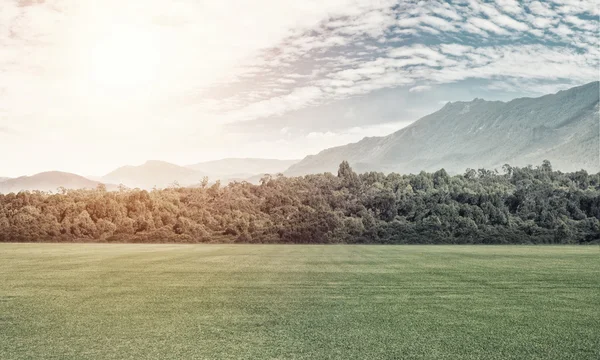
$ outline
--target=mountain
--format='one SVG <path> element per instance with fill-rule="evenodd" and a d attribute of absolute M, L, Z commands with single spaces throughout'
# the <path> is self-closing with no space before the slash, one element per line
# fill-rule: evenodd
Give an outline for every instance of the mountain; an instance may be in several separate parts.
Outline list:
<path fill-rule="evenodd" d="M 31 191 L 35 190 L 56 192 L 59 187 L 63 187 L 67 189 L 95 189 L 100 183 L 75 174 L 56 171 L 51 171 L 49 172 L 43 172 L 34 175 L 8 179 L 0 182 L 0 193 L 7 193 L 23 191 L 27 190 Z"/>
<path fill-rule="evenodd" d="M 359 142 L 324 150 L 316 155 L 309 156 L 289 168 L 284 174 L 291 176 L 336 171 L 341 161 L 346 160 L 358 171 L 375 171 L 407 173 L 417 173 L 422 170 L 431 171 L 443 168 L 450 172 L 461 173 L 467 168 L 500 168 L 505 163 L 520 166 L 541 164 L 547 158 L 557 170 L 568 171 L 584 169 L 593 172 L 600 171 L 600 155 L 599 82 L 592 83 L 536 98 L 521 98 L 506 102 L 477 99 L 469 102 L 448 103 L 441 109 L 388 136 L 365 138 Z"/>
<path fill-rule="evenodd" d="M 151 160 L 139 166 L 123 166 L 102 177 L 102 181 L 117 184 L 123 184 L 129 187 L 145 189 L 151 189 L 156 186 L 158 188 L 164 188 L 169 186 L 176 182 L 183 186 L 199 183 L 205 175 L 204 173 L 188 168 L 162 161 Z"/>
<path fill-rule="evenodd" d="M 187 166 L 188 168 L 206 173 L 210 178 L 231 179 L 252 177 L 258 174 L 274 174 L 281 173 L 300 160 L 259 159 L 261 158 L 227 158 L 219 160 L 203 162 Z"/>
<path fill-rule="evenodd" d="M 139 166 L 123 166 L 100 178 L 100 181 L 115 184 L 122 184 L 128 187 L 145 189 L 164 188 L 172 185 L 176 182 L 182 186 L 194 186 L 199 184 L 206 175 L 211 182 L 219 180 L 223 183 L 234 181 L 241 181 L 267 173 L 276 174 L 284 171 L 298 160 L 259 159 L 253 158 L 229 158 L 219 160 L 203 162 L 191 165 L 185 167 L 162 161 L 151 160 Z"/>
<path fill-rule="evenodd" d="M 0 182 L 6 181 L 7 180 L 11 178 L 7 177 L 0 177 Z"/>

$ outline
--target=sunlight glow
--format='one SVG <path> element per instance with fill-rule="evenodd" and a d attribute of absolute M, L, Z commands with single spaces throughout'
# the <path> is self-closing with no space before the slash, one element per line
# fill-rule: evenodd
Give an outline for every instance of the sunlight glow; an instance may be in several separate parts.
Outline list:
<path fill-rule="evenodd" d="M 98 39 L 91 48 L 88 74 L 91 85 L 102 90 L 115 91 L 124 90 L 128 91 L 137 90 L 150 85 L 156 81 L 161 63 L 161 54 L 158 39 L 151 33 L 132 26 L 114 26 L 111 31 Z"/>

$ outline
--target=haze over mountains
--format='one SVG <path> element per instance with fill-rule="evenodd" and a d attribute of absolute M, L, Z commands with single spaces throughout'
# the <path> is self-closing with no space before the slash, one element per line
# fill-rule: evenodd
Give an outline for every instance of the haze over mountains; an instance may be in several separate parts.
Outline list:
<path fill-rule="evenodd" d="M 199 163 L 187 166 L 181 166 L 166 162 L 153 160 L 138 166 L 124 166 L 102 177 L 101 180 L 108 183 L 123 184 L 129 187 L 136 187 L 144 189 L 150 189 L 154 187 L 161 188 L 171 186 L 176 183 L 182 186 L 193 186 L 199 184 L 205 176 L 211 181 L 219 180 L 225 182 L 236 180 L 243 180 L 252 181 L 257 175 L 259 179 L 265 173 L 274 174 L 282 172 L 299 160 L 258 159 L 254 158 L 230 158 Z"/>
<path fill-rule="evenodd" d="M 291 160 L 266 159 L 254 158 L 228 158 L 219 160 L 203 162 L 196 164 L 187 166 L 188 168 L 207 173 L 212 177 L 233 179 L 231 178 L 248 178 L 265 173 L 272 174 L 283 172 L 292 165 L 300 161 L 299 159 Z"/>
<path fill-rule="evenodd" d="M 0 178 L 0 193 L 17 192 L 23 190 L 57 191 L 60 187 L 71 189 L 95 188 L 101 183 L 107 184 L 109 190 L 116 189 L 118 184 L 141 189 L 164 188 L 177 184 L 181 186 L 197 186 L 206 175 L 210 181 L 247 181 L 255 183 L 265 174 L 283 173 L 288 176 L 336 171 L 340 163 L 346 159 L 357 172 L 372 171 L 417 173 L 422 170 L 433 171 L 443 168 L 452 173 L 462 173 L 467 168 L 500 169 L 504 163 L 517 166 L 536 165 L 548 158 L 555 168 L 564 171 L 586 170 L 590 172 L 600 172 L 600 125 L 599 108 L 600 82 L 592 83 L 537 98 L 521 98 L 507 102 L 478 100 L 448 103 L 441 109 L 388 136 L 365 138 L 359 142 L 324 150 L 301 160 L 288 160 L 245 158 L 231 158 L 181 166 L 162 161 L 152 160 L 138 166 L 123 166 L 101 177 L 92 180 L 75 174 L 53 171 L 15 178 Z"/>
<path fill-rule="evenodd" d="M 102 181 L 119 184 L 123 184 L 133 188 L 150 189 L 154 187 L 161 188 L 167 187 L 177 183 L 180 185 L 188 185 L 200 182 L 202 178 L 205 174 L 188 168 L 162 161 L 152 160 L 138 166 L 131 166 L 129 165 L 121 167 L 102 177 Z"/>
<path fill-rule="evenodd" d="M 264 174 L 274 174 L 281 173 L 298 160 L 259 159 L 255 158 L 230 158 L 199 163 L 188 166 L 181 166 L 164 161 L 150 160 L 139 166 L 125 165 L 101 177 L 85 177 L 71 173 L 54 171 L 15 178 L 0 178 L 0 193 L 18 192 L 24 190 L 39 190 L 56 192 L 58 188 L 63 187 L 70 189 L 94 189 L 100 184 L 107 184 L 107 189 L 112 190 L 117 189 L 121 184 L 127 187 L 144 189 L 163 188 L 176 185 L 185 186 L 195 186 L 201 183 L 204 177 L 208 177 L 211 182 L 219 180 L 225 183 L 232 181 L 248 181 L 256 184 Z"/>
<path fill-rule="evenodd" d="M 555 168 L 564 171 L 573 171 L 584 169 L 593 172 L 600 171 L 599 82 L 592 83 L 536 98 L 521 98 L 506 102 L 477 99 L 469 102 L 448 103 L 441 109 L 388 136 L 366 138 L 356 143 L 324 150 L 316 155 L 307 157 L 287 170 L 284 174 L 290 176 L 336 171 L 341 161 L 347 160 L 356 171 L 375 171 L 409 173 L 417 173 L 422 170 L 433 171 L 443 168 L 450 172 L 459 173 L 468 168 L 500 169 L 503 164 L 522 166 L 541 163 L 545 159 L 549 159 Z"/>
<path fill-rule="evenodd" d="M 58 188 L 63 187 L 67 189 L 95 189 L 100 183 L 75 174 L 57 171 L 51 171 L 49 172 L 44 172 L 30 176 L 24 176 L 0 181 L 0 193 L 7 193 L 23 191 L 33 191 L 35 190 L 51 192 L 56 192 Z M 110 185 L 106 187 L 111 190 L 116 187 Z"/>

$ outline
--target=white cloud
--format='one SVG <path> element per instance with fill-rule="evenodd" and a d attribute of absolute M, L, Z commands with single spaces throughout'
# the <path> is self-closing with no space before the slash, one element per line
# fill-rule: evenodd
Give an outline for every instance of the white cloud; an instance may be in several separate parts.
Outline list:
<path fill-rule="evenodd" d="M 457 31 L 456 26 L 449 22 L 449 21 L 437 16 L 426 15 L 424 16 L 417 17 L 403 18 L 398 20 L 397 25 L 401 27 L 414 27 L 421 24 L 428 25 L 435 29 L 442 31 Z"/>
<path fill-rule="evenodd" d="M 532 23 L 535 27 L 542 28 L 546 28 L 552 25 L 557 22 L 557 20 L 552 18 L 539 17 L 535 17 L 537 18 L 532 19 Z M 544 33 L 540 33 L 540 38 L 543 34 Z"/>
<path fill-rule="evenodd" d="M 436 51 L 428 47 L 423 45 L 418 44 L 408 47 L 401 47 L 390 50 L 387 54 L 391 57 L 420 57 L 434 60 L 438 60 L 444 57 Z"/>
<path fill-rule="evenodd" d="M 409 92 L 423 92 L 431 89 L 431 86 L 427 85 L 423 85 L 419 86 L 416 86 L 409 89 Z"/>
<path fill-rule="evenodd" d="M 492 22 L 486 19 L 480 18 L 472 18 L 468 20 L 470 24 L 482 30 L 502 35 L 504 35 L 508 34 L 508 31 L 498 26 Z"/>
<path fill-rule="evenodd" d="M 442 4 L 444 5 L 439 6 L 435 6 L 432 10 L 433 13 L 442 17 L 457 21 L 462 20 L 462 16 L 460 15 L 446 3 Z"/>
<path fill-rule="evenodd" d="M 522 10 L 521 6 L 517 0 L 496 0 L 496 2 L 500 8 L 504 11 L 508 13 L 515 14 L 519 14 Z"/>
<path fill-rule="evenodd" d="M 317 103 L 322 96 L 322 90 L 314 86 L 308 86 L 294 89 L 291 93 L 282 96 L 274 97 L 249 104 L 249 105 L 233 111 L 224 113 L 221 117 L 217 115 L 215 119 L 222 123 L 227 123 L 251 120 L 258 118 L 267 117 L 284 114 L 286 112 L 296 110 Z"/>
<path fill-rule="evenodd" d="M 486 37 L 489 35 L 484 31 L 471 23 L 466 23 L 464 24 L 463 24 L 462 28 L 467 32 L 473 33 L 481 36 L 485 38 Z"/>
<path fill-rule="evenodd" d="M 558 27 L 550 29 L 550 31 L 562 37 L 566 37 L 574 33 L 573 32 L 570 28 L 569 28 L 563 24 L 560 24 Z"/>
<path fill-rule="evenodd" d="M 497 14 L 499 15 L 494 17 L 493 16 L 492 21 L 497 24 L 504 27 L 513 29 L 519 31 L 525 31 L 529 29 L 529 26 L 510 17 L 505 15 L 499 14 Z"/>
<path fill-rule="evenodd" d="M 529 4 L 528 5 L 529 10 L 534 14 L 539 15 L 546 17 L 552 17 L 556 16 L 556 12 L 551 9 L 548 5 L 538 1 L 534 1 Z"/>
<path fill-rule="evenodd" d="M 441 50 L 442 52 L 456 56 L 459 56 L 464 54 L 472 49 L 472 47 L 459 44 L 442 44 L 441 46 Z"/>

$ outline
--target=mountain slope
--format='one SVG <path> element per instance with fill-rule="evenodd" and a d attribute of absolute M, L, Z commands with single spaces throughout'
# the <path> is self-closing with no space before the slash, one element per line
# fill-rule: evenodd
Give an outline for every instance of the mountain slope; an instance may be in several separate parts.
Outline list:
<path fill-rule="evenodd" d="M 250 158 L 228 158 L 220 160 L 209 161 L 187 166 L 188 168 L 209 174 L 209 177 L 224 178 L 243 178 L 265 173 L 272 174 L 283 172 L 291 166 L 301 160 L 286 160 L 272 159 Z"/>
<path fill-rule="evenodd" d="M 49 172 L 44 172 L 29 176 L 24 176 L 10 179 L 0 182 L 0 193 L 6 193 L 23 191 L 27 190 L 31 191 L 35 190 L 56 192 L 59 187 L 63 187 L 67 189 L 95 189 L 100 183 L 75 174 L 56 171 L 51 171 Z"/>
<path fill-rule="evenodd" d="M 204 174 L 200 172 L 184 167 L 162 161 L 151 160 L 139 166 L 123 166 L 102 177 L 103 181 L 116 184 L 123 184 L 129 187 L 135 188 L 150 189 L 154 187 L 162 188 L 167 187 L 176 182 L 182 185 L 188 185 L 200 182 Z"/>
<path fill-rule="evenodd" d="M 290 176 L 335 171 L 341 161 L 346 160 L 358 171 L 367 171 L 371 170 L 388 172 L 415 173 L 423 170 L 430 171 L 443 168 L 451 172 L 461 172 L 468 168 L 499 168 L 505 163 L 522 166 L 529 164 L 539 164 L 545 159 L 550 160 L 555 168 L 565 171 L 584 169 L 595 172 L 600 170 L 599 82 L 593 83 L 537 98 L 523 98 L 505 102 L 476 99 L 470 102 L 447 103 L 441 110 L 420 119 L 409 126 L 385 137 L 366 138 L 356 143 L 325 150 L 314 156 L 309 156 L 291 167 L 285 174 Z"/>

